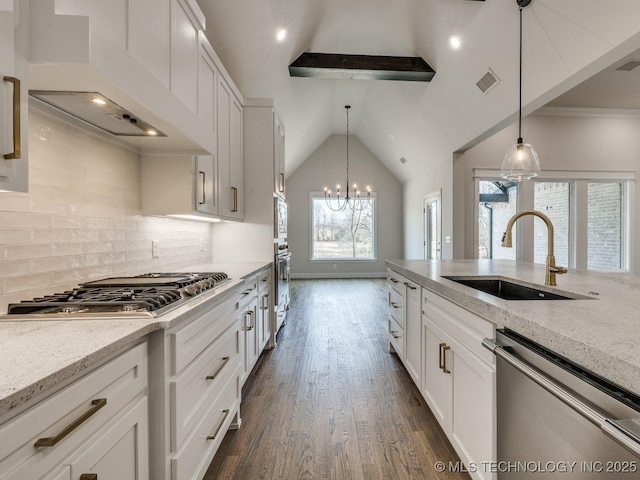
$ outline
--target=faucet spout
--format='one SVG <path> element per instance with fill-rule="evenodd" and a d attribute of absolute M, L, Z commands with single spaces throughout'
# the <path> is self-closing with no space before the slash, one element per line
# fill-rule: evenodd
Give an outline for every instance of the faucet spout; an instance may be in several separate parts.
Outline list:
<path fill-rule="evenodd" d="M 539 211 L 531 210 L 526 210 L 517 213 L 510 218 L 508 222 L 502 238 L 502 247 L 512 247 L 512 230 L 513 226 L 518 219 L 528 215 L 537 216 L 543 220 L 548 230 L 548 252 L 546 262 L 546 267 L 545 284 L 553 286 L 557 285 L 556 280 L 556 274 L 560 274 L 567 273 L 567 268 L 555 266 L 554 247 L 554 230 L 553 225 L 549 217 Z"/>

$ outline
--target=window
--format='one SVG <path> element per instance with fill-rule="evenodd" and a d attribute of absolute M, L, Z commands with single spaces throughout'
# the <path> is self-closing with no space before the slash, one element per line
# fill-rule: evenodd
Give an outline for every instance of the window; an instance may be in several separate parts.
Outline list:
<path fill-rule="evenodd" d="M 478 259 L 516 259 L 516 248 L 505 248 L 501 246 L 502 237 L 507 221 L 517 212 L 517 184 L 512 182 L 492 181 L 479 181 L 478 236 Z M 516 232 L 514 228 L 513 235 L 513 245 L 517 242 Z"/>
<path fill-rule="evenodd" d="M 500 247 L 502 234 L 509 219 L 517 211 L 534 209 L 543 213 L 549 217 L 554 227 L 554 254 L 557 265 L 581 269 L 591 269 L 615 271 L 629 271 L 629 222 L 633 215 L 629 199 L 633 197 L 635 172 L 580 172 L 560 171 L 543 173 L 532 182 L 524 184 L 509 183 L 499 178 L 499 171 L 476 169 L 474 173 L 478 199 L 476 221 L 477 258 L 503 258 L 524 260 L 542 264 L 546 263 L 548 233 L 544 221 L 534 216 L 532 221 L 519 220 L 512 231 L 514 248 L 508 249 Z M 518 230 L 522 238 L 518 241 L 515 236 Z M 522 239 L 533 239 L 532 243 Z"/>
<path fill-rule="evenodd" d="M 310 194 L 311 221 L 311 237 L 312 241 L 311 260 L 376 260 L 375 243 L 375 194 L 370 199 L 355 200 L 356 209 L 346 208 L 340 212 L 333 211 L 327 204 L 323 194 Z M 337 209 L 337 200 L 331 200 L 331 206 Z"/>

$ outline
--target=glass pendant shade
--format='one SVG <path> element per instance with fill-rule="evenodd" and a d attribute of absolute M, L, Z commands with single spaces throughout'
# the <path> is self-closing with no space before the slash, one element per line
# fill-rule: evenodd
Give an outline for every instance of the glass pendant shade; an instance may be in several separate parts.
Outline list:
<path fill-rule="evenodd" d="M 517 181 L 528 180 L 538 175 L 540 171 L 540 166 L 538 156 L 534 148 L 529 144 L 523 143 L 521 137 L 517 143 L 511 146 L 506 153 L 503 160 L 501 168 L 501 177 L 511 181 Z"/>

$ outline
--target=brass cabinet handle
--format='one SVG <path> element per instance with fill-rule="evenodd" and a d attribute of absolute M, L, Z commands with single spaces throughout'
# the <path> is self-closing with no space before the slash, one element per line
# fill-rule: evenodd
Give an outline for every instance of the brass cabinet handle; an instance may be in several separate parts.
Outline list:
<path fill-rule="evenodd" d="M 448 374 L 452 373 L 447 369 L 446 360 L 446 352 L 448 349 L 449 351 L 451 347 L 446 345 L 442 348 L 442 359 L 443 357 L 442 367 L 443 373 Z"/>
<path fill-rule="evenodd" d="M 269 300 L 268 302 L 269 296 L 268 294 L 262 297 L 263 300 L 262 301 L 263 305 L 261 307 L 262 310 L 268 310 L 269 306 Z"/>
<path fill-rule="evenodd" d="M 12 153 L 4 154 L 4 159 L 10 160 L 11 159 L 21 159 L 21 126 L 20 122 L 21 114 L 21 105 L 20 101 L 21 97 L 21 81 L 17 78 L 9 76 L 4 76 L 3 79 L 7 82 L 13 83 L 13 147 L 14 149 Z"/>
<path fill-rule="evenodd" d="M 418 287 L 413 286 L 407 282 L 403 282 L 405 286 L 412 290 L 416 290 L 417 288 Z"/>
<path fill-rule="evenodd" d="M 199 171 L 199 173 L 202 177 L 202 201 L 198 203 L 201 205 L 202 205 L 206 203 L 206 194 L 205 185 L 206 173 L 203 171 Z"/>
<path fill-rule="evenodd" d="M 233 209 L 230 211 L 234 213 L 238 211 L 238 189 L 235 187 L 231 187 L 231 189 L 233 193 Z"/>
<path fill-rule="evenodd" d="M 446 343 L 440 343 L 439 346 L 439 368 L 442 369 L 443 369 L 442 358 L 442 348 L 446 346 Z"/>
<path fill-rule="evenodd" d="M 81 475 L 79 480 L 98 480 L 98 475 L 94 473 L 86 473 Z"/>
<path fill-rule="evenodd" d="M 206 376 L 206 380 L 215 380 L 215 379 L 230 359 L 230 357 L 222 357 L 222 362 L 217 369 L 212 375 Z"/>
<path fill-rule="evenodd" d="M 253 330 L 254 326 L 252 325 L 253 321 L 253 311 L 247 311 L 245 315 L 245 325 L 244 329 L 245 331 L 249 331 Z M 247 315 L 249 318 L 249 326 L 246 326 L 246 319 Z"/>
<path fill-rule="evenodd" d="M 280 183 L 279 192 L 281 192 L 281 193 L 285 191 L 284 187 L 285 183 L 285 178 L 284 173 L 280 173 L 281 182 Z"/>
<path fill-rule="evenodd" d="M 92 407 L 81 416 L 70 424 L 54 437 L 47 437 L 38 439 L 34 446 L 37 447 L 45 447 L 54 446 L 98 411 L 107 404 L 107 399 L 105 398 L 91 400 Z"/>
<path fill-rule="evenodd" d="M 389 280 L 394 283 L 398 283 L 398 280 L 392 277 L 390 277 Z"/>
<path fill-rule="evenodd" d="M 396 302 L 391 302 L 391 305 L 392 307 L 398 309 L 396 308 L 400 308 L 400 304 L 399 304 Z"/>
<path fill-rule="evenodd" d="M 226 409 L 221 412 L 223 412 L 223 416 L 216 429 L 213 435 L 209 436 L 206 437 L 207 440 L 214 440 L 218 434 L 227 417 L 229 413 L 229 409 Z"/>

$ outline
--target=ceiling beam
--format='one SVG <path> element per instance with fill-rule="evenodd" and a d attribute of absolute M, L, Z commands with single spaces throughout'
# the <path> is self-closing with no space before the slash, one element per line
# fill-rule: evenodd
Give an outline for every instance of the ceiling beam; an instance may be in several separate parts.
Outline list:
<path fill-rule="evenodd" d="M 296 59 L 289 67 L 290 76 L 299 77 L 342 79 L 385 80 L 419 81 L 430 82 L 436 72 L 420 57 L 373 56 L 365 55 L 329 54 L 305 52 Z"/>

